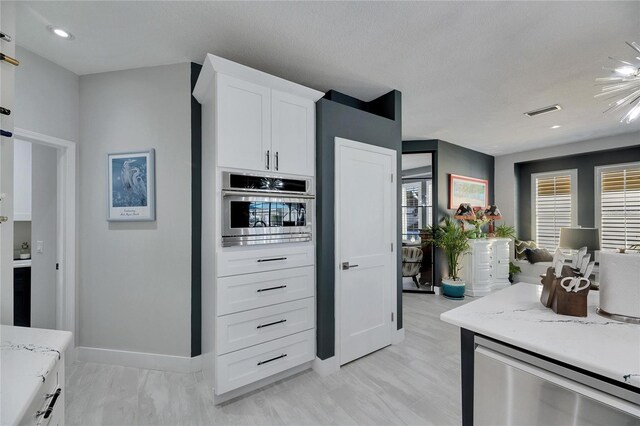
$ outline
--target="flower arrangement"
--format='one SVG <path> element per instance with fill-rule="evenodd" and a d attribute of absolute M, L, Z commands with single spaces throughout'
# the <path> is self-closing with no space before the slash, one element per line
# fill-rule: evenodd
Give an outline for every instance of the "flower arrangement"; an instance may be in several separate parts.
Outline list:
<path fill-rule="evenodd" d="M 475 238 L 481 238 L 483 234 L 482 233 L 481 227 L 490 222 L 490 219 L 486 215 L 485 210 L 479 207 L 473 207 L 474 216 L 465 220 L 471 224 L 475 227 Z"/>

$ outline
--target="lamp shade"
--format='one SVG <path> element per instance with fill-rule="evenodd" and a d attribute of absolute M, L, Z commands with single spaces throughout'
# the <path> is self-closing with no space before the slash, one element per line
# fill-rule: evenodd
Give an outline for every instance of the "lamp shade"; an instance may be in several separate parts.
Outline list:
<path fill-rule="evenodd" d="M 600 241 L 598 228 L 560 228 L 560 235 L 559 248 L 579 249 L 586 246 L 589 252 L 600 250 Z"/>
<path fill-rule="evenodd" d="M 488 218 L 493 220 L 498 219 L 502 219 L 501 213 L 496 205 L 489 205 L 485 211 L 485 214 Z"/>
<path fill-rule="evenodd" d="M 454 215 L 454 218 L 458 219 L 463 220 L 471 218 L 475 218 L 475 215 L 473 210 L 470 204 L 466 203 L 461 203 Z"/>

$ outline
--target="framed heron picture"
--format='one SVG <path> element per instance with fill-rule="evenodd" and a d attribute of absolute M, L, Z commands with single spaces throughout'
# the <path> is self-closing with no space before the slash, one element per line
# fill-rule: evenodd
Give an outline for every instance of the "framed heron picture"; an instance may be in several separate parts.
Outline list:
<path fill-rule="evenodd" d="M 108 204 L 107 221 L 155 221 L 155 151 L 151 149 L 146 151 L 108 154 Z"/>

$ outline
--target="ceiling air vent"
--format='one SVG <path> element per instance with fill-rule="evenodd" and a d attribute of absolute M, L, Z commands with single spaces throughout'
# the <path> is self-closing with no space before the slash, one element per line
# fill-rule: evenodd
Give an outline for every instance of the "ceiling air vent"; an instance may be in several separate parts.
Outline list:
<path fill-rule="evenodd" d="M 560 105 L 556 104 L 554 105 L 534 110 L 527 112 L 524 113 L 524 115 L 531 117 L 552 112 L 557 111 L 562 109 Z"/>

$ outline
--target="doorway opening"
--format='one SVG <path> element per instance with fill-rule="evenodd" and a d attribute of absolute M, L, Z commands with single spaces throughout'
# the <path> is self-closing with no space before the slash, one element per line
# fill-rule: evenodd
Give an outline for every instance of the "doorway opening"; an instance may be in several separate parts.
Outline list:
<path fill-rule="evenodd" d="M 433 154 L 429 152 L 402 154 L 401 186 L 402 190 L 401 203 L 402 262 L 403 292 L 434 294 L 433 246 L 423 244 L 422 231 L 427 225 L 433 225 Z"/>
<path fill-rule="evenodd" d="M 73 332 L 71 348 L 75 348 L 75 317 L 76 220 L 75 207 L 76 185 L 76 143 L 69 141 L 17 128 L 14 132 L 14 288 L 14 325 L 64 330 Z"/>

